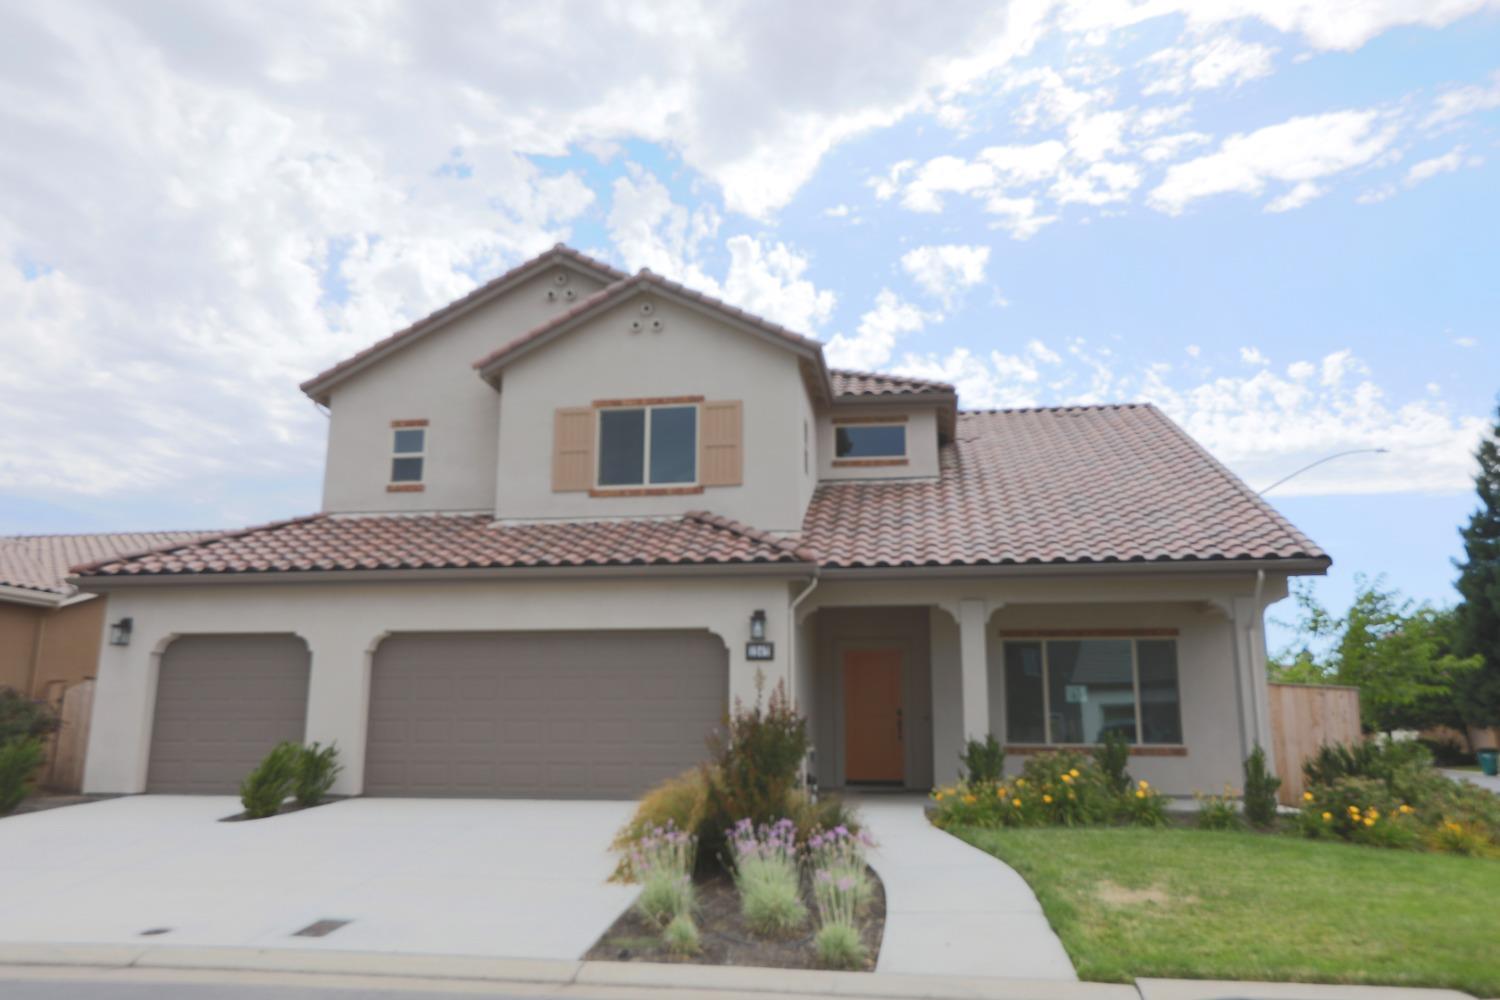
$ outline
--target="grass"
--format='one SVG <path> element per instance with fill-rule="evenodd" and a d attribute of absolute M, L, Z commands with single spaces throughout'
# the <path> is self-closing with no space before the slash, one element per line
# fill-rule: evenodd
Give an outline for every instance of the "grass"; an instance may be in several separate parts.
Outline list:
<path fill-rule="evenodd" d="M 1015 867 L 1032 886 L 1083 980 L 1118 982 L 1151 977 L 1375 984 L 1455 988 L 1483 996 L 1500 996 L 1500 949 L 1496 949 L 1496 899 L 1500 899 L 1500 862 L 1357 846 L 1257 833 L 1130 829 L 1046 829 L 1000 830 L 964 828 L 952 832 Z"/>

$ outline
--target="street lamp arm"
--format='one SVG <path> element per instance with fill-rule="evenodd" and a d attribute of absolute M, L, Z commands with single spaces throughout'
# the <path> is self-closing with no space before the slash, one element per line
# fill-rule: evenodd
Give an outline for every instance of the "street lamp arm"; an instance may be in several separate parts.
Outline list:
<path fill-rule="evenodd" d="M 1299 475 L 1325 463 L 1344 457 L 1357 454 L 1381 454 L 1388 453 L 1389 449 L 1381 447 L 1379 448 L 1365 448 L 1348 450 L 1323 457 L 1285 476 L 1268 486 L 1258 491 L 1258 495 L 1262 495 L 1294 478 Z"/>

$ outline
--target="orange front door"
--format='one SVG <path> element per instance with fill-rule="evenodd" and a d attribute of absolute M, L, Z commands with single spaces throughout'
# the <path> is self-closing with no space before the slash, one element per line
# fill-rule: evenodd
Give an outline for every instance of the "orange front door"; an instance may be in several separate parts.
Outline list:
<path fill-rule="evenodd" d="M 903 656 L 898 647 L 850 648 L 844 651 L 842 659 L 845 715 L 845 780 L 849 782 L 900 783 L 904 780 Z"/>

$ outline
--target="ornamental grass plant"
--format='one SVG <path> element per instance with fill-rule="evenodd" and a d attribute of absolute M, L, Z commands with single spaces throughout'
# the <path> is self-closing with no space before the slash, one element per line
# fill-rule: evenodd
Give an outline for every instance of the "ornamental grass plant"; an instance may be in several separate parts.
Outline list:
<path fill-rule="evenodd" d="M 747 923 L 756 933 L 769 936 L 783 936 L 802 926 L 807 920 L 807 908 L 801 897 L 801 884 L 798 864 L 796 826 L 791 819 L 783 818 L 774 823 L 757 825 L 748 819 L 741 820 L 731 830 L 726 844 L 735 884 L 740 897 L 741 911 Z"/>
<path fill-rule="evenodd" d="M 692 878 L 697 842 L 692 834 L 677 829 L 670 824 L 651 829 L 633 845 L 630 861 L 631 869 L 643 887 L 635 905 L 643 917 L 664 929 L 678 917 L 691 915 L 694 902 L 694 890 Z"/>

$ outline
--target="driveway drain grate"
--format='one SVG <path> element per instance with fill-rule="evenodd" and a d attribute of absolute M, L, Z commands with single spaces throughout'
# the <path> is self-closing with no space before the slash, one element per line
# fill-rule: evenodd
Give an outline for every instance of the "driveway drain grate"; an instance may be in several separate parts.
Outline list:
<path fill-rule="evenodd" d="M 327 935 L 350 923 L 350 920 L 323 918 L 295 932 L 292 936 L 299 936 L 319 938 Z"/>

